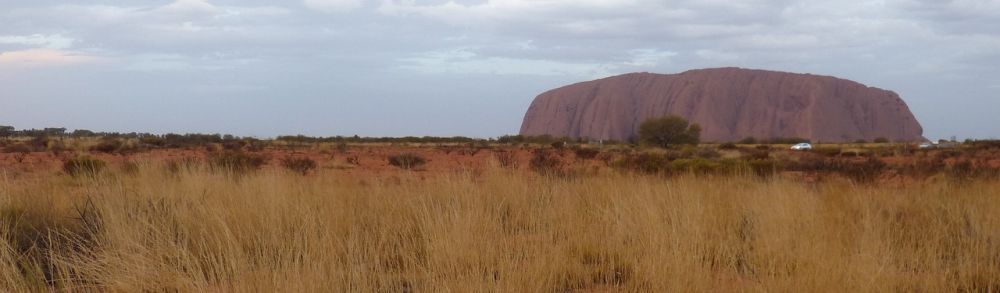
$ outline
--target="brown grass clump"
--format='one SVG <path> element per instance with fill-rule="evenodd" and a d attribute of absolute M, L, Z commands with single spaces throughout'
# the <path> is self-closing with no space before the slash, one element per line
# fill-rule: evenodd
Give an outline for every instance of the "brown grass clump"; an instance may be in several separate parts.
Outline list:
<path fill-rule="evenodd" d="M 498 150 L 493 152 L 495 159 L 499 167 L 514 169 L 518 168 L 519 164 L 515 152 L 503 150 Z"/>
<path fill-rule="evenodd" d="M 281 163 L 284 168 L 302 175 L 307 175 L 311 171 L 317 168 L 318 164 L 315 160 L 308 158 L 303 158 L 287 157 L 282 159 Z"/>
<path fill-rule="evenodd" d="M 237 151 L 222 151 L 216 153 L 211 156 L 209 161 L 211 166 L 216 169 L 227 171 L 238 174 L 259 170 L 268 160 L 267 156 Z"/>
<path fill-rule="evenodd" d="M 225 180 L 227 173 L 199 167 L 172 177 L 154 164 L 141 163 L 135 176 L 81 177 L 78 181 L 46 175 L 30 180 L 12 180 L 0 176 L 0 287 L 7 291 L 320 291 L 583 292 L 828 291 L 987 292 L 1000 290 L 1000 181 L 975 179 L 959 184 L 946 180 L 911 186 L 858 185 L 836 180 L 809 185 L 779 177 L 763 180 L 742 176 L 649 176 L 617 172 L 571 178 L 488 171 L 481 176 L 458 174 L 427 178 L 414 174 L 360 181 L 330 176 L 304 176 L 267 170 L 247 174 L 242 180 Z"/>
<path fill-rule="evenodd" d="M 401 154 L 395 155 L 388 157 L 388 161 L 390 165 L 398 167 L 405 170 L 409 170 L 417 168 L 425 164 L 427 161 L 424 157 L 414 153 L 403 153 Z"/>
<path fill-rule="evenodd" d="M 107 164 L 101 160 L 87 156 L 78 156 L 73 158 L 68 159 L 63 162 L 63 171 L 67 174 L 75 177 L 78 176 L 93 176 L 103 171 Z"/>

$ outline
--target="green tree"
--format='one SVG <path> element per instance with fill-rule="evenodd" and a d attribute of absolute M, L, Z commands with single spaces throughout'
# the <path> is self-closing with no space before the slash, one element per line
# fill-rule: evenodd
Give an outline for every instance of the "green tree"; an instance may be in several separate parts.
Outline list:
<path fill-rule="evenodd" d="M 701 128 L 698 124 L 691 124 L 683 118 L 676 116 L 667 116 L 665 117 L 657 118 L 646 120 L 640 125 L 638 133 L 640 141 L 644 144 L 653 145 L 666 148 L 674 145 L 695 144 L 699 144 Z"/>

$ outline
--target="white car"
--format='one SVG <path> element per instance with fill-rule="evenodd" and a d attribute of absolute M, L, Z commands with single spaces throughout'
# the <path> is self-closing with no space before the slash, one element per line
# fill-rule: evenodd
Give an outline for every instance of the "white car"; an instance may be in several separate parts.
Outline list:
<path fill-rule="evenodd" d="M 936 148 L 936 144 L 926 142 L 918 145 L 918 148 L 921 149 L 929 149 Z"/>
<path fill-rule="evenodd" d="M 812 149 L 812 145 L 808 143 L 798 143 L 800 144 L 793 145 L 791 148 L 791 150 L 810 150 Z"/>

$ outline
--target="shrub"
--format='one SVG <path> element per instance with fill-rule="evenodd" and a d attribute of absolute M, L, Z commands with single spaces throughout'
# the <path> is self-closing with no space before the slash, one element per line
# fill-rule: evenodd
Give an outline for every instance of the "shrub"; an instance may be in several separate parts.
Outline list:
<path fill-rule="evenodd" d="M 74 177 L 79 176 L 92 176 L 97 174 L 104 170 L 106 163 L 101 160 L 87 156 L 78 156 L 73 158 L 65 160 L 63 163 L 63 171 L 69 175 Z"/>
<path fill-rule="evenodd" d="M 631 171 L 649 174 L 662 173 L 668 169 L 671 160 L 665 155 L 644 152 L 642 153 L 628 155 L 620 159 L 613 164 L 618 168 Z"/>
<path fill-rule="evenodd" d="M 388 159 L 389 164 L 398 167 L 402 169 L 408 170 L 419 167 L 423 165 L 427 162 L 425 158 L 417 154 L 413 153 L 403 153 L 396 155 L 390 156 Z"/>
<path fill-rule="evenodd" d="M 873 140 L 874 143 L 880 143 L 885 144 L 883 143 L 888 143 L 891 141 L 887 138 L 883 137 L 879 137 Z"/>
<path fill-rule="evenodd" d="M 140 144 L 155 147 L 162 147 L 166 145 L 167 141 L 164 139 L 159 137 L 153 136 L 146 136 L 139 139 Z"/>
<path fill-rule="evenodd" d="M 308 158 L 301 158 L 285 157 L 281 162 L 283 167 L 287 169 L 300 174 L 305 175 L 309 172 L 317 168 L 318 164 L 315 160 Z"/>
<path fill-rule="evenodd" d="M 814 148 L 812 152 L 822 155 L 826 157 L 834 157 L 839 155 L 843 152 L 841 148 L 833 147 L 824 147 L 820 148 Z"/>
<path fill-rule="evenodd" d="M 8 145 L 3 148 L 3 152 L 6 153 L 29 153 L 33 151 L 33 149 L 29 146 L 22 143 L 18 143 L 14 144 Z"/>
<path fill-rule="evenodd" d="M 516 169 L 518 166 L 518 162 L 515 153 L 510 151 L 505 151 L 502 150 L 494 152 L 494 157 L 499 165 L 500 166 L 505 168 L 509 168 Z"/>
<path fill-rule="evenodd" d="M 882 173 L 886 167 L 886 164 L 880 160 L 874 157 L 869 157 L 865 160 L 859 162 L 846 159 L 841 159 L 835 160 L 831 163 L 830 167 L 842 175 L 850 179 L 856 183 L 863 183 L 865 184 L 874 182 Z"/>
<path fill-rule="evenodd" d="M 210 163 L 213 168 L 236 173 L 241 173 L 258 170 L 265 164 L 267 163 L 267 158 L 262 155 L 250 154 L 237 151 L 223 151 L 213 155 L 210 159 Z"/>
<path fill-rule="evenodd" d="M 676 145 L 695 145 L 699 143 L 701 128 L 698 124 L 690 124 L 683 118 L 676 116 L 666 116 L 666 117 L 650 119 L 643 122 L 640 126 L 638 132 L 640 141 L 645 144 L 652 145 L 665 148 Z"/>
<path fill-rule="evenodd" d="M 728 143 L 724 143 L 718 146 L 718 149 L 725 150 L 733 150 L 737 149 L 737 145 L 733 143 L 729 142 Z"/>
<path fill-rule="evenodd" d="M 562 162 L 558 155 L 551 151 L 543 149 L 535 149 L 533 153 L 532 157 L 529 163 L 531 169 L 537 172 L 545 174 L 554 174 L 560 172 Z"/>
<path fill-rule="evenodd" d="M 244 141 L 240 140 L 225 140 L 222 144 L 222 148 L 226 150 L 233 151 L 242 151 L 243 149 L 248 143 Z"/>
<path fill-rule="evenodd" d="M 586 160 L 594 159 L 600 152 L 600 150 L 593 149 L 581 147 L 574 147 L 573 150 L 577 158 L 581 159 Z"/>
<path fill-rule="evenodd" d="M 96 145 L 91 147 L 90 151 L 94 152 L 107 153 L 113 153 L 117 151 L 123 147 L 123 142 L 116 139 L 112 139 L 104 139 Z"/>
<path fill-rule="evenodd" d="M 715 159 L 721 157 L 721 154 L 715 150 L 710 148 L 699 148 L 694 151 L 694 156 L 699 158 L 708 159 Z"/>
<path fill-rule="evenodd" d="M 740 144 L 757 144 L 758 142 L 756 138 L 752 137 L 747 137 L 739 141 Z"/>
<path fill-rule="evenodd" d="M 754 160 L 762 160 L 769 159 L 770 157 L 770 152 L 769 148 L 759 148 L 763 146 L 758 146 L 758 148 L 750 149 L 746 150 L 745 153 L 746 153 L 748 158 Z"/>

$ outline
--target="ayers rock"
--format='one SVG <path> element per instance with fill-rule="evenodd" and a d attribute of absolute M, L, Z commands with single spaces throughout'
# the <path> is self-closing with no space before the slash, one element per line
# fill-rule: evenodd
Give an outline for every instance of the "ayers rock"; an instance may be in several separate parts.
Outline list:
<path fill-rule="evenodd" d="M 761 139 L 776 138 L 804 138 L 816 142 L 848 142 L 862 139 L 870 141 L 882 137 L 895 141 L 923 141 L 922 128 L 902 99 L 893 92 L 834 77 L 736 68 L 719 68 L 688 71 L 678 74 L 633 73 L 570 85 L 541 94 L 533 102 L 525 115 L 520 135 L 551 135 L 557 137 L 626 140 L 636 136 L 638 126 L 647 119 L 676 114 L 702 126 L 701 140 L 709 142 L 735 141 L 748 137 Z"/>

